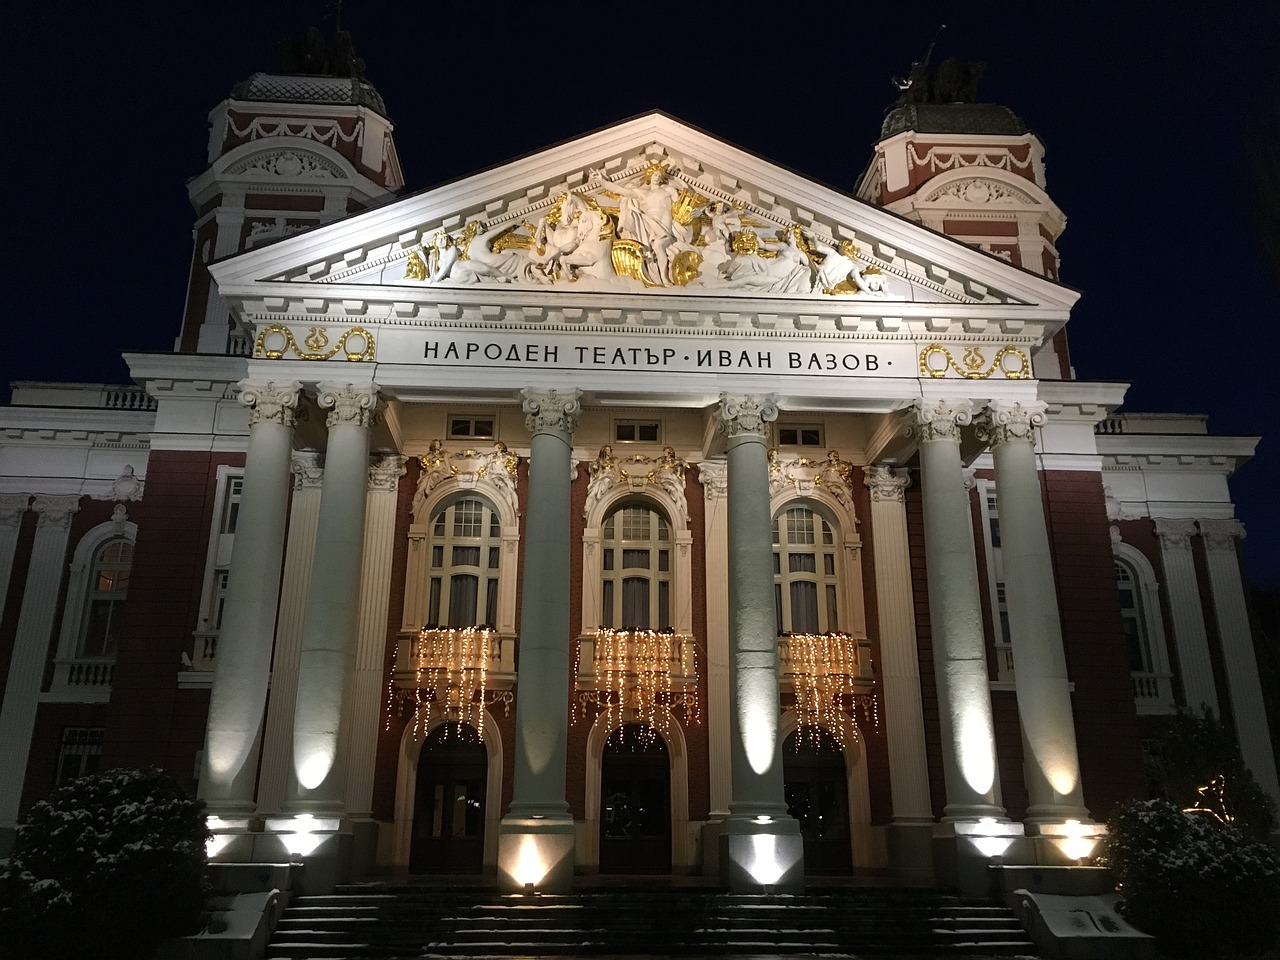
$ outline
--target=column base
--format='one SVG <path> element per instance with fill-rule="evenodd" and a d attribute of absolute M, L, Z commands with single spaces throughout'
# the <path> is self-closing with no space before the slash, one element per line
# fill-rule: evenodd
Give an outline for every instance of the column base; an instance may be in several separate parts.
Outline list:
<path fill-rule="evenodd" d="M 888 865 L 892 876 L 907 880 L 932 882 L 934 878 L 933 834 L 934 822 L 930 821 L 903 821 L 890 824 L 887 831 Z"/>
<path fill-rule="evenodd" d="M 1092 858 L 1107 833 L 1106 825 L 1086 819 L 1068 818 L 1060 821 L 1024 820 L 1026 834 L 1034 844 L 1035 860 L 1036 864 L 1066 866 L 1083 865 L 1083 861 Z"/>
<path fill-rule="evenodd" d="M 934 873 L 937 884 L 955 888 L 965 895 L 992 897 L 998 894 L 998 879 L 991 867 L 1011 863 L 1024 864 L 1034 862 L 1034 855 L 1021 823 L 985 817 L 978 821 L 954 821 L 935 824 L 932 834 Z"/>
<path fill-rule="evenodd" d="M 723 822 L 724 831 L 720 836 L 720 879 L 730 892 L 751 894 L 772 893 L 802 893 L 804 889 L 803 843 L 798 822 L 788 816 L 774 817 L 762 815 L 754 818 L 730 817 Z"/>
<path fill-rule="evenodd" d="M 505 817 L 500 824 L 498 842 L 497 886 L 500 891 L 521 893 L 566 893 L 572 889 L 574 872 L 575 826 L 571 817 L 555 816 Z"/>

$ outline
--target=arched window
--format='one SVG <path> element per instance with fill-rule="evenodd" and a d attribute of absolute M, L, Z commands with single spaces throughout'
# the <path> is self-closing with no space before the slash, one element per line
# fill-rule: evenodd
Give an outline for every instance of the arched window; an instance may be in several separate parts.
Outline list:
<path fill-rule="evenodd" d="M 430 567 L 426 625 L 436 627 L 492 626 L 497 624 L 502 533 L 499 514 L 486 500 L 469 497 L 448 503 L 432 516 L 430 524 Z"/>
<path fill-rule="evenodd" d="M 806 506 L 798 505 L 788 507 L 773 519 L 773 527 L 775 600 L 778 632 L 798 634 L 836 632 L 840 627 L 837 535 L 834 526 L 821 514 Z"/>
<path fill-rule="evenodd" d="M 1146 614 L 1143 605 L 1141 582 L 1132 566 L 1124 560 L 1115 559 L 1114 565 L 1121 610 L 1122 622 L 1128 659 L 1131 671 L 1145 673 L 1154 672 Z"/>
<path fill-rule="evenodd" d="M 672 533 L 668 520 L 662 513 L 643 503 L 627 503 L 609 513 L 601 527 L 601 626 L 629 630 L 671 630 L 671 567 Z"/>
<path fill-rule="evenodd" d="M 120 605 L 126 597 L 133 554 L 133 542 L 121 537 L 107 541 L 95 553 L 88 584 L 85 612 L 82 620 L 77 655 L 81 657 L 113 657 L 116 652 L 116 624 Z"/>

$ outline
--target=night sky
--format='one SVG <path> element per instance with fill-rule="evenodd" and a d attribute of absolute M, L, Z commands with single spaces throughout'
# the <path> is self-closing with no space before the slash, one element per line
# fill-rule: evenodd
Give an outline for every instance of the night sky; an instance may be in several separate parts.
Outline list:
<path fill-rule="evenodd" d="M 1280 418 L 1276 395 L 1280 286 L 1272 279 L 1250 213 L 1259 195 L 1247 161 L 1247 143 L 1280 127 L 1280 5 L 1272 3 L 1036 2 L 1000 3 L 445 3 L 348 0 L 341 17 L 393 119 L 408 191 L 416 191 L 655 108 L 842 190 L 852 190 L 894 94 L 889 81 L 923 53 L 940 22 L 948 24 L 934 53 L 988 61 L 978 98 L 1012 107 L 1045 142 L 1048 190 L 1069 218 L 1060 246 L 1063 280 L 1084 292 L 1067 329 L 1079 378 L 1132 381 L 1125 410 L 1207 413 L 1215 434 L 1265 435 L 1258 454 L 1233 480 L 1251 579 L 1280 586 L 1280 526 L 1272 500 L 1280 485 Z M 99 4 L 13 1 L 0 16 L 10 60 L 0 94 L 5 135 L 6 350 L 0 351 L 0 380 L 127 381 L 121 350 L 170 350 L 180 322 L 194 220 L 183 183 L 204 169 L 208 111 L 250 72 L 275 69 L 275 38 L 327 22 L 318 0 Z"/>

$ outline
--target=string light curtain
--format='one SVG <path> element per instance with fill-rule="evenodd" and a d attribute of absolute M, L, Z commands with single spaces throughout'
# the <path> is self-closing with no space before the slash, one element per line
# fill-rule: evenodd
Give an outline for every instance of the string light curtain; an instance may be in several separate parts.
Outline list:
<path fill-rule="evenodd" d="M 855 681 L 859 675 L 859 652 L 857 639 L 843 632 L 828 633 L 795 633 L 784 635 L 788 644 L 800 737 L 807 735 L 817 738 L 819 730 L 825 730 L 845 747 L 846 725 L 852 726 L 857 737 L 857 722 L 845 709 L 845 703 L 854 704 L 867 696 L 855 692 Z"/>
<path fill-rule="evenodd" d="M 670 711 L 678 704 L 684 708 L 686 717 L 695 721 L 699 719 L 696 685 L 678 692 L 675 687 L 683 684 L 673 678 L 696 677 L 696 655 L 688 636 L 667 631 L 641 630 L 619 630 L 601 627 L 594 634 L 594 668 L 597 680 L 596 703 L 602 702 L 606 725 L 611 727 L 621 723 L 627 710 L 634 711 L 634 718 L 651 730 L 663 733 L 668 732 Z M 579 696 L 575 701 L 574 720 L 586 701 Z M 581 674 L 581 662 L 577 672 Z"/>
<path fill-rule="evenodd" d="M 418 730 L 423 730 L 433 714 L 440 715 L 459 725 L 470 724 L 483 740 L 484 733 L 483 717 L 487 693 L 487 673 L 495 631 L 486 627 L 424 628 L 420 631 L 411 659 L 414 671 L 414 688 L 408 701 L 414 705 L 413 723 Z M 393 694 L 393 682 L 388 689 L 388 708 Z"/>

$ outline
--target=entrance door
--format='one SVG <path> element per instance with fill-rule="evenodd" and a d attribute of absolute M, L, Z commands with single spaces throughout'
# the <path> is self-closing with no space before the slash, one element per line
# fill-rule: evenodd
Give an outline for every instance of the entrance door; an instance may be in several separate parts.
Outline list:
<path fill-rule="evenodd" d="M 429 734 L 422 747 L 417 770 L 414 818 L 410 854 L 410 871 L 414 873 L 441 874 L 478 874 L 482 873 L 487 775 L 487 753 L 475 729 L 469 726 L 449 723 L 438 727 Z"/>
<path fill-rule="evenodd" d="M 643 724 L 627 724 L 612 733 L 605 744 L 602 760 L 600 818 L 600 869 L 602 873 L 647 874 L 665 874 L 671 871 L 670 767 L 667 745 L 656 731 Z"/>
<path fill-rule="evenodd" d="M 849 874 L 852 868 L 847 790 L 847 776 L 843 750 L 837 741 L 825 730 L 795 732 L 785 740 L 783 751 L 785 794 L 789 814 L 799 822 L 803 839 L 806 873 L 817 875 Z"/>

